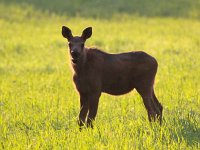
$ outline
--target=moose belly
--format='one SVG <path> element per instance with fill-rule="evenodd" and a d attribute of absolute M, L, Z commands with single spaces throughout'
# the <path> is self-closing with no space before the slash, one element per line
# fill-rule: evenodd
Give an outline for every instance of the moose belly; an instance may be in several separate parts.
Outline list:
<path fill-rule="evenodd" d="M 103 92 L 113 95 L 120 95 L 125 94 L 131 91 L 132 89 L 133 91 L 134 85 L 132 84 L 133 82 L 132 83 L 131 79 L 124 77 L 115 77 L 105 80 L 104 81 L 102 87 L 102 92 Z"/>

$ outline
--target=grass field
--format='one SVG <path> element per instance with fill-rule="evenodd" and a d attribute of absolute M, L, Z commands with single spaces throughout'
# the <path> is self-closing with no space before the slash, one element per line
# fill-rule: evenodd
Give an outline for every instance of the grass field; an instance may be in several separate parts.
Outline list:
<path fill-rule="evenodd" d="M 66 1 L 62 0 L 54 1 L 37 0 L 33 1 L 18 0 L 0 0 L 0 7 L 0 149 L 93 149 L 170 149 L 200 149 L 200 26 L 200 1 L 181 0 L 173 1 L 155 0 L 151 2 L 147 0 L 133 0 L 129 5 L 129 1 L 98 0 L 92 1 L 86 0 Z M 75 35 L 79 35 L 86 26 L 93 26 L 93 36 L 85 45 L 94 46 L 111 53 L 124 52 L 134 50 L 143 50 L 158 59 L 159 67 L 155 83 L 156 95 L 164 107 L 164 119 L 162 127 L 155 123 L 149 124 L 146 111 L 139 95 L 134 91 L 126 95 L 117 97 L 104 94 L 101 97 L 94 129 L 85 129 L 80 133 L 76 122 L 79 110 L 79 98 L 72 81 L 72 74 L 66 41 L 61 34 L 61 25 L 66 25 L 70 27 Z"/>

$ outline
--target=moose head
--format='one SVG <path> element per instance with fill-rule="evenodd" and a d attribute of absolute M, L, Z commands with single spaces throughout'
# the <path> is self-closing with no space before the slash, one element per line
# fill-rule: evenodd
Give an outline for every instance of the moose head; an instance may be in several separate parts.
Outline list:
<path fill-rule="evenodd" d="M 79 60 L 83 57 L 85 49 L 85 46 L 84 46 L 87 39 L 91 37 L 92 33 L 92 27 L 88 27 L 84 29 L 81 36 L 74 36 L 72 35 L 72 31 L 67 27 L 66 26 L 62 26 L 62 33 L 63 37 L 67 39 L 68 41 L 69 48 L 71 57 L 72 58 L 72 62 L 76 64 Z"/>

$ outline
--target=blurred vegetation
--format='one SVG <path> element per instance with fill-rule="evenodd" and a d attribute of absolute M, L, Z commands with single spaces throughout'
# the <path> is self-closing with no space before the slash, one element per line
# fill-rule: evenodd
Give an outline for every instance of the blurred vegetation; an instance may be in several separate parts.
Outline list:
<path fill-rule="evenodd" d="M 1 0 L 1 3 L 8 5 L 31 5 L 35 8 L 46 12 L 60 14 L 60 15 L 75 16 L 87 17 L 98 18 L 107 18 L 107 19 L 116 15 L 122 14 L 127 15 L 133 15 L 147 17 L 163 17 L 186 18 L 195 18 L 200 19 L 200 0 Z"/>

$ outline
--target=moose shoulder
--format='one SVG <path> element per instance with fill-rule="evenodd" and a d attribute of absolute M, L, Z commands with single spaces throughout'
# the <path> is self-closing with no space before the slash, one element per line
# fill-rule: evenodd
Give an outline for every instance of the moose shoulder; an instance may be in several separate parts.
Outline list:
<path fill-rule="evenodd" d="M 62 26 L 62 35 L 68 39 L 69 47 L 72 63 L 74 70 L 74 75 L 73 79 L 80 96 L 80 104 L 79 125 L 83 126 L 85 122 L 88 126 L 92 126 L 92 122 L 95 118 L 97 113 L 98 103 L 102 92 L 104 92 L 113 95 L 120 95 L 125 94 L 129 92 L 135 88 L 143 99 L 144 104 L 147 110 L 148 114 L 149 121 L 159 119 L 161 124 L 162 114 L 162 106 L 159 102 L 155 95 L 153 88 L 154 80 L 157 70 L 158 65 L 156 59 L 149 55 L 144 52 L 140 51 L 131 52 L 116 54 L 110 54 L 102 51 L 95 48 L 85 48 L 85 42 L 92 34 L 92 28 L 90 27 L 86 28 L 83 32 L 81 36 L 73 36 L 71 31 L 68 27 Z"/>

